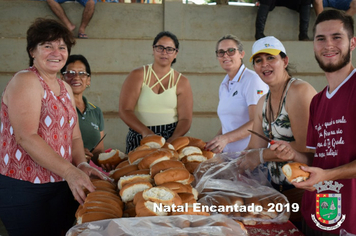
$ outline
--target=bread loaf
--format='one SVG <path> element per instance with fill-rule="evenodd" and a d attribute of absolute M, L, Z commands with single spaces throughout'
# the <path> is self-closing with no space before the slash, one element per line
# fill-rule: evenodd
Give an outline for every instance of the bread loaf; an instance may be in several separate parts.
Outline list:
<path fill-rule="evenodd" d="M 160 172 L 170 168 L 180 168 L 184 169 L 185 168 L 182 162 L 174 160 L 166 160 L 157 163 L 151 166 L 150 171 L 152 177 L 153 179 L 155 175 Z"/>
<path fill-rule="evenodd" d="M 166 140 L 161 136 L 153 134 L 149 135 L 148 135 L 141 139 L 140 144 L 141 145 L 146 145 L 151 147 L 152 148 L 160 148 L 164 145 Z"/>
<path fill-rule="evenodd" d="M 297 183 L 302 182 L 309 178 L 310 173 L 302 170 L 300 167 L 303 166 L 307 166 L 306 164 L 295 162 L 291 162 L 293 163 L 288 163 L 283 166 L 282 169 L 283 172 L 287 179 L 290 183 Z"/>
<path fill-rule="evenodd" d="M 178 137 L 174 139 L 171 143 L 176 151 L 177 150 L 178 150 L 188 145 L 189 143 L 189 138 L 184 136 L 180 136 L 182 137 Z"/>

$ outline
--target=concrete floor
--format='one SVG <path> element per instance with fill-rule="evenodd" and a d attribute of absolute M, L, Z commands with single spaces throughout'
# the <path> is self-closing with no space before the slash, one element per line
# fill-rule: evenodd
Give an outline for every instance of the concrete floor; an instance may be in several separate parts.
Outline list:
<path fill-rule="evenodd" d="M 0 236 L 8 236 L 8 234 L 0 218 Z"/>

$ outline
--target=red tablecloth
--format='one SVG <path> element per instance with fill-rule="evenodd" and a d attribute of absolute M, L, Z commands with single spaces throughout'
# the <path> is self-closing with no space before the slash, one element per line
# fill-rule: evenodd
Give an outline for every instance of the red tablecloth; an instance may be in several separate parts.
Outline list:
<path fill-rule="evenodd" d="M 304 236 L 304 234 L 299 231 L 289 220 L 288 222 L 281 224 L 256 225 L 254 226 L 245 226 L 250 236 Z"/>

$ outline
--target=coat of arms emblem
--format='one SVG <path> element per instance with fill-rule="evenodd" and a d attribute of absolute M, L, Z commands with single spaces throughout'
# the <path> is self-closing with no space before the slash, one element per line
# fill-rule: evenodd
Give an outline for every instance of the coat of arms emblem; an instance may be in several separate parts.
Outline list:
<path fill-rule="evenodd" d="M 318 227 L 324 230 L 333 230 L 339 228 L 344 221 L 346 216 L 342 215 L 341 208 L 341 195 L 339 192 L 343 185 L 336 182 L 336 180 L 334 185 L 332 181 L 324 181 L 324 184 L 321 182 L 313 186 L 317 189 L 316 198 L 316 214 L 312 214 L 312 219 L 316 225 Z M 333 191 L 338 193 L 321 193 L 325 191 Z"/>

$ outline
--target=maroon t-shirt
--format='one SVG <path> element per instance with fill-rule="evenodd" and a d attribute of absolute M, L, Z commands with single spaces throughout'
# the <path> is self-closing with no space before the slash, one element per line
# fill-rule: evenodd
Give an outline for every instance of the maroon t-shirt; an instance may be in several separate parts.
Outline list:
<path fill-rule="evenodd" d="M 351 162 L 356 160 L 356 75 L 354 70 L 350 75 L 332 94 L 328 93 L 326 88 L 315 96 L 312 100 L 310 108 L 310 116 L 307 137 L 307 146 L 316 150 L 312 166 L 328 169 L 337 167 Z M 309 227 L 318 230 L 336 234 L 339 234 L 340 229 L 344 229 L 350 233 L 356 234 L 356 178 L 351 179 L 342 179 L 336 180 L 336 182 L 343 185 L 338 192 L 329 190 L 317 192 L 305 191 L 302 202 L 302 214 Z M 335 180 L 331 183 L 335 185 Z"/>

